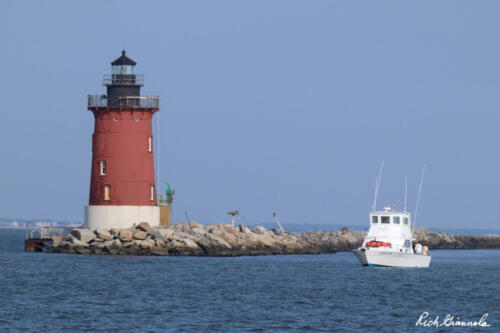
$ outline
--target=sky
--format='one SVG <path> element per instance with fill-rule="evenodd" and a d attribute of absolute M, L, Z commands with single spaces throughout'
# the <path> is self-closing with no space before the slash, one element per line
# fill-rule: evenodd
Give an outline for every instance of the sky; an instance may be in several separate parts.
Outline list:
<path fill-rule="evenodd" d="M 281 222 L 367 226 L 380 162 L 385 161 L 377 206 L 404 205 L 404 178 L 408 176 L 408 209 L 414 212 L 421 166 L 427 165 L 416 226 L 430 227 L 500 229 L 500 156 L 496 150 L 500 137 L 500 81 L 499 2 L 495 1 L 219 1 L 0 1 L 1 79 L 0 166 L 0 217 L 83 221 L 84 206 L 88 204 L 93 117 L 86 107 L 88 94 L 103 94 L 102 76 L 111 72 L 110 64 L 125 46 L 128 55 L 138 63 L 136 71 L 146 76 L 142 95 L 161 95 L 159 160 L 161 184 L 168 181 L 175 190 L 173 222 L 183 221 L 186 210 L 191 219 L 203 224 L 231 222 L 226 212 L 237 208 L 250 224 L 272 222 L 272 212 L 277 212 Z"/>

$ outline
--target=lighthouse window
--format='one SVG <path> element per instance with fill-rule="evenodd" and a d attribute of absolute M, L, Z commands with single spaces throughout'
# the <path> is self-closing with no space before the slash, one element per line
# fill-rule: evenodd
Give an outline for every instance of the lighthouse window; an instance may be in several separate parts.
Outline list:
<path fill-rule="evenodd" d="M 385 224 L 389 224 L 390 222 L 390 217 L 388 216 L 382 216 L 381 219 L 381 223 Z"/>
<path fill-rule="evenodd" d="M 107 169 L 106 161 L 105 160 L 101 160 L 103 161 L 100 161 L 100 175 L 102 176 L 106 175 Z"/>
<path fill-rule="evenodd" d="M 153 201 L 154 199 L 154 191 L 155 193 L 154 189 L 154 185 L 151 185 L 150 188 L 150 200 Z"/>
<path fill-rule="evenodd" d="M 140 118 L 139 120 L 139 117 L 136 117 L 135 120 L 137 122 L 139 122 Z"/>
<path fill-rule="evenodd" d="M 116 65 L 112 66 L 112 74 L 135 74 L 135 66 L 127 65 Z"/>
<path fill-rule="evenodd" d="M 110 185 L 104 185 L 104 200 L 110 200 Z"/>
<path fill-rule="evenodd" d="M 150 135 L 148 138 L 148 152 L 152 152 L 152 138 Z"/>
<path fill-rule="evenodd" d="M 114 117 L 114 121 L 117 122 L 118 121 L 118 117 Z"/>
<path fill-rule="evenodd" d="M 396 224 L 400 224 L 400 217 L 398 216 L 394 217 L 393 218 L 393 223 Z"/>
<path fill-rule="evenodd" d="M 374 224 L 378 223 L 378 216 L 372 216 L 372 223 Z"/>

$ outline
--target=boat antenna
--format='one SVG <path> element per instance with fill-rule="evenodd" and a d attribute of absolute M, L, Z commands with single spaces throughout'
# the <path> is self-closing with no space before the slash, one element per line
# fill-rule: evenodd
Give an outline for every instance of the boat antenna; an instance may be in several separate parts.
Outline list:
<path fill-rule="evenodd" d="M 413 231 L 417 220 L 417 216 L 419 205 L 420 202 L 422 189 L 424 176 L 425 170 L 425 164 L 424 164 L 422 169 L 419 186 L 417 195 L 417 199 L 415 211 L 415 218 L 412 225 L 412 234 L 413 236 Z"/>
<path fill-rule="evenodd" d="M 378 176 L 376 180 L 375 192 L 374 197 L 374 201 L 372 207 L 372 211 L 376 211 L 376 204 L 379 187 L 382 173 L 384 164 L 384 161 L 382 161 Z"/>
<path fill-rule="evenodd" d="M 404 204 L 404 212 L 406 215 L 407 209 L 407 175 L 405 178 L 405 189 Z"/>

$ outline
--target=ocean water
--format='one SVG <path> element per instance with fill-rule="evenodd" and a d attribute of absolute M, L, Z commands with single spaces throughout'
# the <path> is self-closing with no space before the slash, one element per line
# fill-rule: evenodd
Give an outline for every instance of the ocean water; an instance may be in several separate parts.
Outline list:
<path fill-rule="evenodd" d="M 473 330 L 484 332 L 500 332 L 500 250 L 450 250 L 432 251 L 433 258 L 430 269 L 369 268 L 360 266 L 352 253 L 224 258 L 83 256 L 23 252 L 24 231 L 0 229 L 0 332 L 76 332 L 94 331 L 117 332 L 371 332 L 464 332 L 473 329 L 456 327 L 424 327 L 415 325 L 423 311 L 429 313 L 429 320 L 439 316 L 438 323 L 442 323 L 447 314 L 455 316 L 454 321 L 477 321 L 486 313 L 489 326 Z"/>

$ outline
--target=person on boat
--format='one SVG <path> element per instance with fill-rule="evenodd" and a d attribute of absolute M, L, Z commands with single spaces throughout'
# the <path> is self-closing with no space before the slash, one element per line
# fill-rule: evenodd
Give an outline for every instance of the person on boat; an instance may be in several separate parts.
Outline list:
<path fill-rule="evenodd" d="M 429 250 L 427 245 L 424 245 L 422 251 L 422 255 L 429 255 Z"/>
<path fill-rule="evenodd" d="M 417 244 L 415 246 L 415 253 L 418 254 L 422 254 L 422 246 L 418 241 Z"/>

